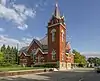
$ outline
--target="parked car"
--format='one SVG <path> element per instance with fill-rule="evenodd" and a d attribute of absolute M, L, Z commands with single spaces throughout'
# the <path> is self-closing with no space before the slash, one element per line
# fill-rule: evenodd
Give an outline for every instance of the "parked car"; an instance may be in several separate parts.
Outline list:
<path fill-rule="evenodd" d="M 95 67 L 96 72 L 99 73 L 100 73 L 100 66 L 96 66 L 98 67 Z"/>

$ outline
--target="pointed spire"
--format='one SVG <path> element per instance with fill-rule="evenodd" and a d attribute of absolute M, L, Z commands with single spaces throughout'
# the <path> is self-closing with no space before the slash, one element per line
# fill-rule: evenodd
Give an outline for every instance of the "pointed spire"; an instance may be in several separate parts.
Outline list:
<path fill-rule="evenodd" d="M 55 9 L 54 15 L 56 18 L 60 18 L 60 14 L 58 6 L 58 0 L 56 0 Z"/>

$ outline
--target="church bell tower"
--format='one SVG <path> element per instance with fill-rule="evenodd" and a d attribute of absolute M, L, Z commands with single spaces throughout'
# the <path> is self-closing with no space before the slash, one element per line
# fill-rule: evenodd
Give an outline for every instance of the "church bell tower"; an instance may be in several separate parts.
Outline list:
<path fill-rule="evenodd" d="M 64 16 L 61 16 L 60 13 L 58 5 L 58 4 L 56 1 L 55 8 L 54 12 L 51 18 L 48 23 L 48 58 L 49 62 L 54 63 L 56 63 L 59 68 L 65 68 L 66 66 L 65 58 L 66 60 L 65 55 L 66 41 L 66 27 L 64 19 Z"/>

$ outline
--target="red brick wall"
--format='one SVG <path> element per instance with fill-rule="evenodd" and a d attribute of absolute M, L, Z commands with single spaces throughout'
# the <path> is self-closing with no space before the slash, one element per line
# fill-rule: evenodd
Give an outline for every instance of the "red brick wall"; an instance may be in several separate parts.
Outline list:
<path fill-rule="evenodd" d="M 60 28 L 60 33 L 59 31 L 60 37 L 59 35 L 60 39 L 60 50 L 59 48 L 60 52 L 60 61 L 63 62 L 64 62 L 66 58 L 65 57 L 63 61 L 62 58 L 62 51 L 65 55 L 66 42 L 66 30 L 61 24 L 59 28 Z M 63 39 L 64 39 L 62 43 L 62 30 L 64 31 L 64 38 Z"/>
<path fill-rule="evenodd" d="M 29 55 L 33 49 L 35 49 L 39 48 L 39 45 L 35 42 L 29 47 L 28 51 Z"/>
<path fill-rule="evenodd" d="M 48 54 L 49 52 L 48 57 L 48 59 L 51 61 L 55 61 L 51 59 L 53 58 L 52 57 L 52 53 L 51 55 L 53 49 L 55 49 L 57 54 L 56 55 L 57 58 L 56 58 L 55 62 L 57 60 L 59 60 L 59 39 L 58 41 L 59 36 L 58 31 L 59 33 L 59 28 L 58 27 L 50 27 L 48 30 L 48 49 L 49 47 Z M 57 29 L 56 30 L 56 35 L 55 33 L 56 37 L 55 35 L 56 38 L 54 42 L 52 42 L 52 36 L 51 32 L 53 28 Z"/>
<path fill-rule="evenodd" d="M 48 57 L 49 60 L 54 62 L 55 61 L 63 61 L 61 60 L 62 58 L 62 54 L 61 56 L 62 51 L 63 51 L 65 55 L 65 51 L 66 39 L 66 32 L 65 28 L 61 25 L 55 25 L 57 26 L 49 27 L 48 30 L 48 49 L 49 47 L 48 54 L 49 52 Z M 52 29 L 56 29 L 56 38 L 54 42 L 52 42 L 52 34 L 51 33 Z M 56 51 L 56 60 L 52 61 L 54 60 L 51 60 L 51 55 L 52 57 L 51 53 L 54 48 Z M 61 33 L 62 29 L 63 29 L 65 33 L 64 34 L 64 40 L 62 43 L 62 37 Z"/>
<path fill-rule="evenodd" d="M 47 60 L 47 54 L 41 54 L 43 53 L 39 50 L 37 54 L 36 55 L 36 59 L 37 57 L 36 62 L 38 62 L 38 56 L 42 57 L 40 61 L 41 62 L 46 62 Z"/>
<path fill-rule="evenodd" d="M 26 56 L 27 62 L 27 66 L 31 66 L 33 64 L 33 60 L 32 60 L 31 56 Z"/>
<path fill-rule="evenodd" d="M 27 66 L 31 66 L 33 63 L 33 59 L 29 56 L 24 56 L 26 55 L 22 52 L 19 58 L 20 64 L 21 65 L 25 64 Z"/>
<path fill-rule="evenodd" d="M 48 56 L 47 58 L 48 54 L 43 54 L 43 56 L 45 60 L 46 63 L 48 60 Z"/>
<path fill-rule="evenodd" d="M 23 64 L 27 65 L 27 59 L 23 52 L 20 54 L 19 61 L 20 61 L 20 65 L 24 65 Z"/>
<path fill-rule="evenodd" d="M 41 51 L 39 50 L 37 54 L 36 55 L 36 59 L 37 57 L 36 62 L 38 62 L 38 56 L 43 57 L 43 55 Z M 41 59 L 40 62 L 43 62 L 43 59 Z"/>
<path fill-rule="evenodd" d="M 20 58 L 21 59 L 25 59 L 25 54 L 22 52 L 21 51 Z"/>

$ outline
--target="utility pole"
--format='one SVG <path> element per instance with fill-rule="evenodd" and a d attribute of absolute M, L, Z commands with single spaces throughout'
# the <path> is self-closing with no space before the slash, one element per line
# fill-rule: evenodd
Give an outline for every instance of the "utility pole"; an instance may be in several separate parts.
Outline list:
<path fill-rule="evenodd" d="M 16 55 L 16 63 L 19 64 L 19 60 L 17 59 L 19 59 L 18 55 L 19 51 L 18 52 L 19 48 L 19 44 L 17 42 L 17 46 Z"/>

